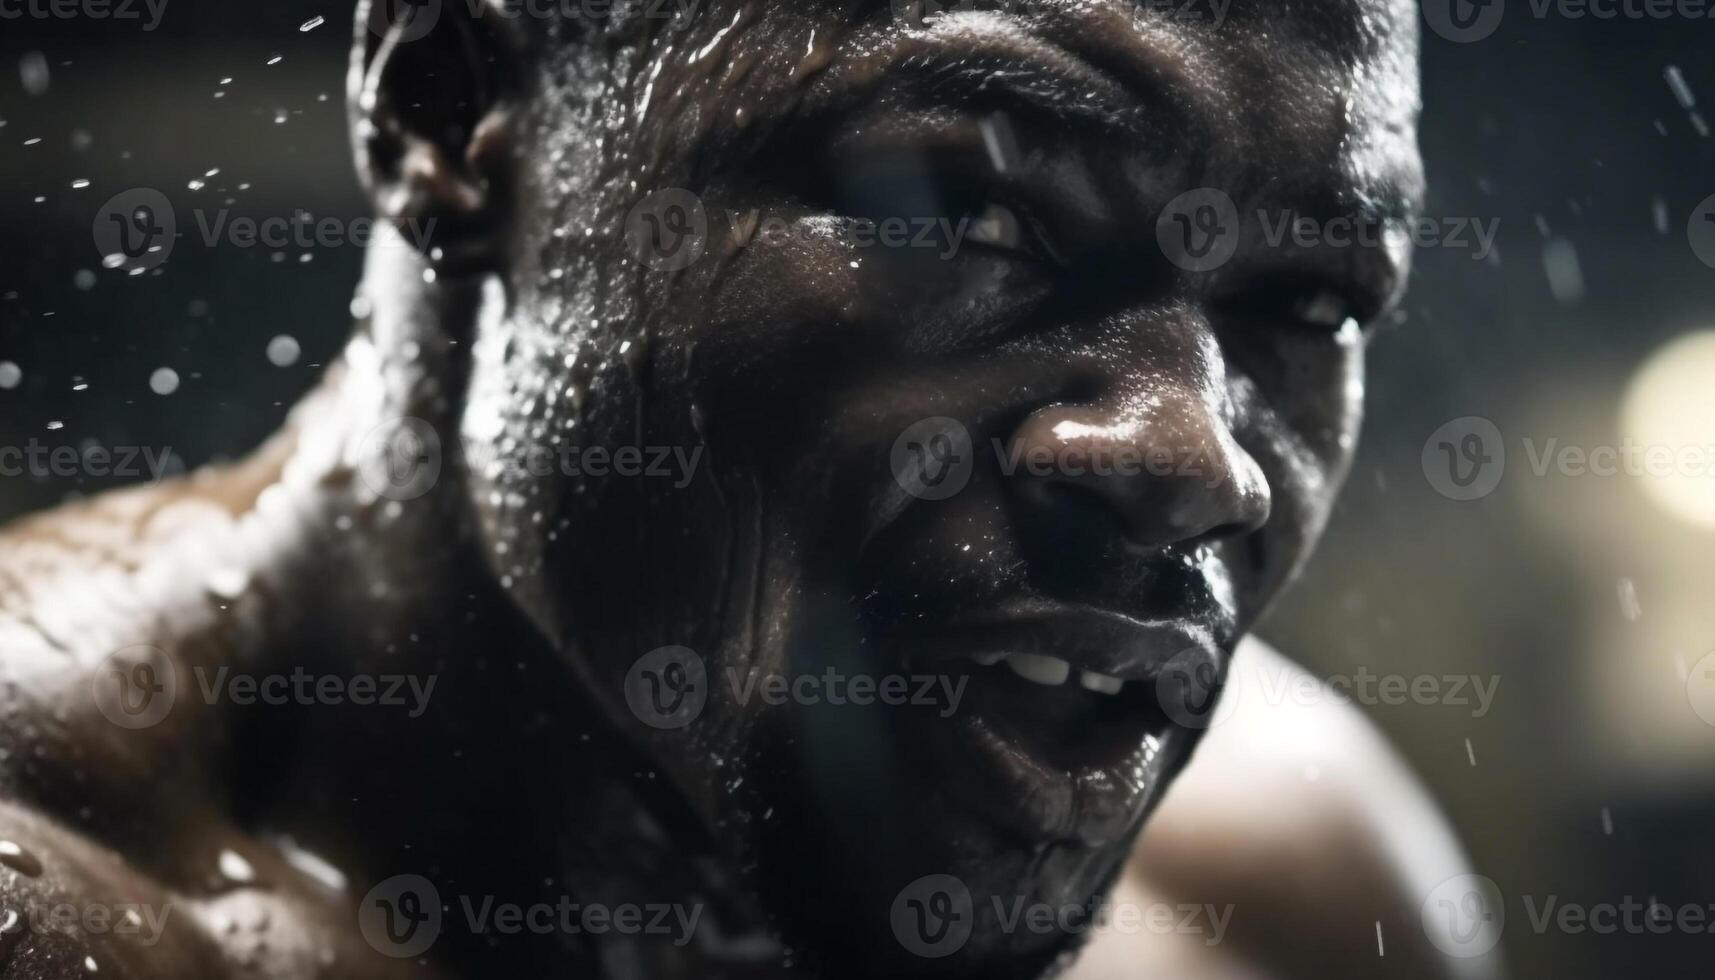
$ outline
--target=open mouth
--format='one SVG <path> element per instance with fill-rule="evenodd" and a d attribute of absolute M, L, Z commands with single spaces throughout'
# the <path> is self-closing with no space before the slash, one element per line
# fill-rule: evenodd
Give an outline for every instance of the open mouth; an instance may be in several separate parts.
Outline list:
<path fill-rule="evenodd" d="M 1144 622 L 1101 612 L 1074 610 L 1049 614 L 1005 615 L 912 632 L 899 646 L 908 671 L 944 673 L 964 685 L 958 709 L 945 717 L 920 719 L 917 734 L 952 800 L 978 808 L 984 817 L 1031 842 L 1070 841 L 1098 845 L 1128 838 L 1200 732 L 1198 709 L 1212 700 L 1225 664 L 1208 631 L 1182 622 Z M 1187 684 L 1208 687 L 1186 703 Z"/>
<path fill-rule="evenodd" d="M 967 678 L 962 709 L 981 717 L 995 733 L 1024 749 L 1032 758 L 1069 773 L 1110 767 L 1122 762 L 1151 736 L 1160 737 L 1172 724 L 1161 706 L 1154 680 L 1127 680 L 1074 667 L 1065 659 L 1043 654 L 990 652 L 948 661 L 942 668 L 946 673 Z"/>

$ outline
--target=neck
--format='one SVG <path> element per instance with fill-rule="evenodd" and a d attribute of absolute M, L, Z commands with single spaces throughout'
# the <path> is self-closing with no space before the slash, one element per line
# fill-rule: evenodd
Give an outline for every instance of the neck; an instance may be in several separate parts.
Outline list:
<path fill-rule="evenodd" d="M 288 734 L 305 766 L 258 781 L 267 820 L 351 870 L 355 890 L 399 874 L 420 874 L 436 882 L 447 910 L 443 943 L 468 945 L 492 964 L 491 940 L 500 942 L 530 974 L 580 961 L 596 977 L 643 963 L 655 977 L 719 975 L 740 959 L 744 975 L 776 955 L 766 944 L 710 937 L 754 935 L 756 916 L 664 779 L 641 760 L 583 695 L 569 668 L 495 584 L 463 486 L 458 413 L 468 376 L 469 346 L 484 305 L 481 281 L 427 282 L 417 253 L 386 247 L 372 250 L 361 296 L 359 330 L 326 382 L 294 411 L 277 480 L 305 519 L 292 533 L 295 570 L 278 578 L 295 585 L 302 615 L 273 660 L 298 667 L 315 650 L 311 671 L 407 678 L 406 690 L 432 692 L 415 718 L 405 706 L 305 712 Z M 632 914 L 667 931 L 591 931 L 574 910 L 567 932 L 565 907 Z M 548 934 L 498 932 L 512 906 L 554 909 Z M 412 472 L 438 456 L 439 472 L 430 480 Z M 425 435 L 440 444 L 419 453 Z M 261 745 L 283 733 L 260 732 Z"/>

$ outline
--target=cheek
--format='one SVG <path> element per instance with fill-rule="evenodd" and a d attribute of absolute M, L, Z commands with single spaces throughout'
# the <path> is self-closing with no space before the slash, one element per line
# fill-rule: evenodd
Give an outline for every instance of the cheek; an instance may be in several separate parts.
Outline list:
<path fill-rule="evenodd" d="M 719 346 L 690 326 L 668 329 L 648 326 L 674 317 L 639 315 L 642 326 L 632 333 L 566 331 L 529 315 L 544 305 L 531 299 L 485 319 L 475 345 L 461 440 L 474 450 L 466 491 L 477 516 L 492 577 L 562 655 L 606 711 L 625 729 L 639 728 L 623 697 L 628 671 L 650 652 L 670 645 L 688 648 L 704 660 L 712 677 L 765 660 L 773 624 L 788 622 L 790 612 L 773 606 L 799 591 L 793 575 L 796 550 L 785 508 L 767 506 L 769 490 L 751 444 L 706 440 L 703 422 L 715 406 L 699 405 L 700 377 L 719 372 Z M 711 716 L 737 709 L 711 701 Z"/>
<path fill-rule="evenodd" d="M 1362 416 L 1365 337 L 1356 332 L 1333 337 L 1278 337 L 1265 351 L 1229 357 L 1241 371 L 1232 380 L 1239 440 L 1264 470 L 1271 492 L 1271 515 L 1265 531 L 1267 545 L 1259 589 L 1268 595 L 1280 587 L 1307 559 L 1320 536 L 1355 453 Z"/>

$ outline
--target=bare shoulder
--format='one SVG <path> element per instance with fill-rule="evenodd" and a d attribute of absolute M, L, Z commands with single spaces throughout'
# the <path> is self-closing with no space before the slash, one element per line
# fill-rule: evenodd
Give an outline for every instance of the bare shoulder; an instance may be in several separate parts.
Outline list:
<path fill-rule="evenodd" d="M 235 818 L 219 774 L 228 771 L 233 729 L 208 701 L 183 695 L 196 687 L 189 669 L 222 665 L 261 644 L 227 612 L 261 591 L 277 598 L 283 589 L 245 590 L 231 580 L 259 568 L 295 524 L 283 501 L 271 510 L 265 492 L 280 469 L 275 446 L 246 461 L 148 487 L 103 494 L 0 527 L 0 841 L 0 978 L 38 980 L 112 975 L 130 978 L 308 977 L 438 977 L 412 960 L 394 960 L 363 941 L 352 896 L 322 875 L 309 874 L 279 838 L 257 836 Z M 241 606 L 248 618 L 260 620 L 273 606 Z M 238 856 L 245 871 L 233 875 L 228 854 Z"/>
<path fill-rule="evenodd" d="M 1499 976 L 1498 957 L 1448 958 L 1429 941 L 1422 923 L 1422 907 L 1438 884 L 1469 870 L 1455 834 L 1420 782 L 1360 709 L 1326 690 L 1321 682 L 1262 643 L 1247 643 L 1237 655 L 1225 699 L 1202 745 L 1147 827 L 1118 895 L 1186 911 L 1187 926 L 1164 936 L 1101 936 L 1076 974 L 1077 980 L 1136 977 L 1139 964 L 1166 956 L 1195 957 L 1189 977 L 1296 977 L 1485 978 Z"/>

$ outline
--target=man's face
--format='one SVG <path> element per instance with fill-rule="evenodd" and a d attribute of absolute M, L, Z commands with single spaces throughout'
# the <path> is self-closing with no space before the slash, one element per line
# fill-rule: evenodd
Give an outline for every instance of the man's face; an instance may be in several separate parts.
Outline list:
<path fill-rule="evenodd" d="M 517 210 L 508 266 L 478 336 L 464 434 L 509 456 L 545 449 L 581 470 L 543 478 L 499 466 L 472 474 L 497 576 L 556 644 L 608 717 L 634 736 L 674 792 L 751 880 L 803 960 L 953 976 L 1030 975 L 1075 941 L 1074 931 L 1004 924 L 1017 908 L 1085 904 L 1109 884 L 1153 805 L 1196 741 L 1234 645 L 1314 543 L 1355 444 L 1367 328 L 1390 307 L 1406 271 L 1400 224 L 1417 203 L 1415 30 L 1409 6 L 1382 0 L 1146 4 L 1131 0 L 1025 0 L 928 16 L 871 2 L 710 2 L 689 21 L 616 26 L 616 39 L 544 53 L 521 115 Z M 632 475 L 600 474 L 599 446 Z"/>

